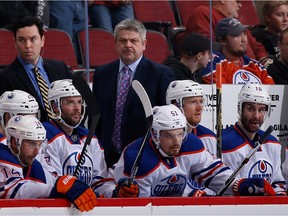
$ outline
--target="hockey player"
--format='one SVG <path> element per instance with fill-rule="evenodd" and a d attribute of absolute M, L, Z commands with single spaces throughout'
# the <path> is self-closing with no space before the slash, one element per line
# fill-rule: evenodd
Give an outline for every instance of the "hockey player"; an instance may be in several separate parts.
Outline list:
<path fill-rule="evenodd" d="M 7 123 L 10 118 L 15 115 L 34 115 L 38 117 L 39 113 L 39 107 L 37 102 L 35 98 L 31 95 L 21 90 L 15 90 L 13 91 L 7 91 L 2 94 L 0 98 L 0 124 L 1 122 L 0 129 L 0 143 L 6 144 L 5 129 Z"/>
<path fill-rule="evenodd" d="M 202 142 L 204 146 L 212 155 L 216 155 L 217 147 L 217 142 L 215 133 L 209 129 L 200 124 L 202 114 L 203 110 L 203 101 L 204 103 L 203 94 L 203 89 L 200 84 L 191 80 L 175 80 L 177 81 L 172 81 L 168 87 L 166 94 L 166 104 L 173 104 L 177 106 L 182 112 L 185 116 L 187 121 L 187 129 L 189 133 L 192 133 L 198 137 Z M 205 195 L 206 193 L 210 195 L 215 194 L 211 190 L 207 189 L 200 185 L 194 182 L 190 182 L 194 185 L 194 188 L 200 190 L 195 192 L 195 196 Z M 205 188 L 205 193 L 203 192 Z"/>
<path fill-rule="evenodd" d="M 238 96 L 238 110 L 239 120 L 235 125 L 227 128 L 222 131 L 222 153 L 223 161 L 233 170 L 235 170 L 243 160 L 248 153 L 254 146 L 264 132 L 260 129 L 267 116 L 270 117 L 271 107 L 271 99 L 264 86 L 257 84 L 246 83 L 242 88 Z M 277 194 L 286 195 L 286 185 L 281 172 L 281 145 L 273 135 L 269 135 L 260 148 L 250 159 L 240 172 L 238 176 L 241 178 L 247 178 L 258 177 L 265 178 L 273 187 Z"/>
<path fill-rule="evenodd" d="M 186 118 L 176 106 L 172 105 L 160 106 L 153 107 L 153 122 L 150 136 L 145 144 L 136 175 L 134 184 L 130 184 L 130 186 L 137 184 L 139 185 L 139 197 L 170 196 L 190 196 L 191 192 L 194 193 L 194 189 L 190 187 L 189 181 L 191 177 L 200 184 L 204 185 L 215 192 L 219 190 L 232 173 L 232 172 L 221 160 L 214 157 L 205 149 L 200 139 L 193 134 L 187 133 L 186 124 Z M 233 195 L 233 193 L 240 195 L 247 195 L 264 194 L 275 195 L 274 190 L 264 178 L 246 178 L 244 179 L 236 179 L 225 192 L 226 195 Z M 121 184 L 126 185 L 125 178 L 131 175 L 131 170 L 140 147 L 143 137 L 133 142 L 125 148 L 118 162 L 115 166 L 113 174 L 115 179 L 119 182 L 118 188 L 121 188 Z"/>
<path fill-rule="evenodd" d="M 81 211 L 88 211 L 93 209 L 97 202 L 95 193 L 85 184 L 74 177 L 69 175 L 58 177 L 53 175 L 43 168 L 40 162 L 35 159 L 42 144 L 46 137 L 46 132 L 40 121 L 35 117 L 31 115 L 19 116 L 15 115 L 9 120 L 6 126 L 7 145 L 0 144 L 0 198 L 43 198 L 66 197 Z"/>
<path fill-rule="evenodd" d="M 88 134 L 88 130 L 80 125 L 81 122 L 85 114 L 85 102 L 80 94 L 71 82 L 73 81 L 68 79 L 66 80 L 60 80 L 52 82 L 48 94 L 48 102 L 51 108 L 53 115 L 53 120 L 43 123 L 43 124 L 47 131 L 48 144 L 45 150 L 46 159 L 56 170 L 61 175 L 73 175 L 77 165 L 84 144 Z M 104 152 L 95 135 L 94 135 L 86 150 L 84 164 L 81 164 L 80 173 L 77 178 L 86 183 L 98 193 L 104 195 L 104 197 L 112 197 L 115 186 L 114 179 L 107 179 L 107 169 L 104 157 Z"/>
<path fill-rule="evenodd" d="M 216 136 L 214 132 L 200 124 L 203 108 L 204 99 L 203 96 L 203 89 L 200 84 L 191 80 L 177 80 L 171 82 L 167 89 L 166 96 L 166 104 L 173 104 L 177 106 L 182 112 L 185 116 L 187 120 L 188 132 L 195 134 L 199 138 L 200 138 L 205 147 L 211 154 L 216 155 L 217 143 Z"/>

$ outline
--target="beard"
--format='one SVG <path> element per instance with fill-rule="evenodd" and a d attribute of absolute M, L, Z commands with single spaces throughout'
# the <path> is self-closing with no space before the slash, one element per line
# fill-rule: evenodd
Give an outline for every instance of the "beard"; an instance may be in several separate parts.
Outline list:
<path fill-rule="evenodd" d="M 77 120 L 73 120 L 73 119 L 66 116 L 63 116 L 62 118 L 65 122 L 67 124 L 74 127 L 75 126 L 78 124 L 79 124 L 80 120 L 81 119 Z"/>

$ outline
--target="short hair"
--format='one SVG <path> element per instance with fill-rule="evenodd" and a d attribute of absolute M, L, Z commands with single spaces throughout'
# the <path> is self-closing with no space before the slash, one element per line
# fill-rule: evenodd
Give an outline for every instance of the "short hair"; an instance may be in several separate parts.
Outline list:
<path fill-rule="evenodd" d="M 16 34 L 18 30 L 25 27 L 29 27 L 35 25 L 37 25 L 36 26 L 41 37 L 44 35 L 43 26 L 43 22 L 38 18 L 36 17 L 28 16 L 23 18 L 22 18 L 18 20 L 18 22 L 14 24 L 13 30 L 14 36 L 16 39 Z"/>
<path fill-rule="evenodd" d="M 125 19 L 116 25 L 114 29 L 114 38 L 116 39 L 118 37 L 119 33 L 121 30 L 125 30 L 134 31 L 139 33 L 142 40 L 145 40 L 146 38 L 146 29 L 144 25 L 139 21 L 135 19 Z"/>
<path fill-rule="evenodd" d="M 265 16 L 269 16 L 274 10 L 282 5 L 288 5 L 288 1 L 286 0 L 279 0 L 275 1 L 276 0 L 272 1 L 265 1 L 264 5 L 263 6 L 263 10 L 262 8 L 263 15 L 266 25 L 268 24 L 266 18 L 265 20 Z"/>

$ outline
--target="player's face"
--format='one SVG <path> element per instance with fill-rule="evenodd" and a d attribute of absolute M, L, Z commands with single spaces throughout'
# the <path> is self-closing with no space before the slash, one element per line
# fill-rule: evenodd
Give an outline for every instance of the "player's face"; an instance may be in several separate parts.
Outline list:
<path fill-rule="evenodd" d="M 172 130 L 166 130 L 160 131 L 160 139 L 159 137 L 160 142 L 160 146 L 161 148 L 166 154 L 170 156 L 174 156 L 178 155 L 179 152 L 182 145 L 182 143 L 184 135 L 184 130 L 182 129 L 176 129 Z"/>
<path fill-rule="evenodd" d="M 245 55 L 247 47 L 247 36 L 245 31 L 243 32 L 237 36 L 234 37 L 234 36 L 227 35 L 227 39 L 226 43 L 224 43 L 226 48 L 230 54 L 236 56 L 241 57 L 244 55 Z"/>
<path fill-rule="evenodd" d="M 284 4 L 275 9 L 272 13 L 266 16 L 265 15 L 265 19 L 268 24 L 268 29 L 273 32 L 271 33 L 277 34 L 284 30 L 288 28 L 288 5 L 284 5 Z"/>
<path fill-rule="evenodd" d="M 41 39 L 41 37 L 36 26 L 37 25 L 35 25 L 27 27 L 21 28 L 16 32 L 15 45 L 16 49 L 18 53 L 21 57 L 23 59 L 27 62 L 31 64 L 36 65 L 40 56 L 41 48 L 44 44 L 44 35 Z"/>
<path fill-rule="evenodd" d="M 146 39 L 143 41 L 138 32 L 126 30 L 121 30 L 118 35 L 117 39 L 116 40 L 116 49 L 122 61 L 126 64 L 130 64 L 134 62 L 140 58 L 144 51 L 146 46 Z"/>
<path fill-rule="evenodd" d="M 183 108 L 184 114 L 187 120 L 190 125 L 194 126 L 200 123 L 203 110 L 203 97 L 201 96 L 198 96 L 194 97 L 188 97 L 183 99 Z"/>
<path fill-rule="evenodd" d="M 238 17 L 238 12 L 242 6 L 241 2 L 237 0 L 227 0 L 225 1 L 225 5 L 226 13 L 227 17 L 236 18 Z"/>
<path fill-rule="evenodd" d="M 71 97 L 63 97 L 61 101 L 61 115 L 62 119 L 66 122 L 66 124 L 73 126 L 78 125 L 81 119 L 82 107 L 83 101 L 81 96 L 73 96 Z"/>
<path fill-rule="evenodd" d="M 32 140 L 26 140 L 24 139 L 20 148 L 20 152 L 19 157 L 22 163 L 26 165 L 31 165 L 33 162 L 35 158 L 39 152 L 39 151 L 41 147 L 42 142 L 43 144 L 43 140 L 36 140 L 38 141 Z"/>
<path fill-rule="evenodd" d="M 288 32 L 286 32 L 283 36 L 283 38 L 281 42 L 279 43 L 280 55 L 281 59 L 284 63 L 288 65 Z"/>
<path fill-rule="evenodd" d="M 259 130 L 263 123 L 267 112 L 266 109 L 266 105 L 262 104 L 250 103 L 244 103 L 241 116 L 241 121 L 244 127 L 248 132 L 253 133 L 257 132 Z"/>

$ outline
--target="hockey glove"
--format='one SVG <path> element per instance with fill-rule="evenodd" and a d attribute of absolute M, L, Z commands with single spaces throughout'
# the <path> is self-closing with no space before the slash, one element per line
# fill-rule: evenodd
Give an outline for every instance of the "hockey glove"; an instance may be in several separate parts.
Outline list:
<path fill-rule="evenodd" d="M 276 195 L 276 194 L 273 188 L 266 179 L 262 178 L 243 178 L 236 181 L 233 186 L 233 190 L 236 196 L 246 196 L 265 195 Z"/>
<path fill-rule="evenodd" d="M 195 189 L 191 191 L 188 196 L 191 197 L 199 197 L 206 196 L 207 195 L 205 191 L 203 190 Z"/>
<path fill-rule="evenodd" d="M 134 197 L 138 197 L 139 195 L 139 188 L 138 184 L 134 181 L 132 184 L 130 183 L 128 178 L 122 178 L 120 179 L 119 180 L 117 185 L 116 186 L 116 190 L 115 188 L 113 197 L 119 197 L 123 198 Z"/>
<path fill-rule="evenodd" d="M 68 175 L 66 175 L 58 178 L 55 185 L 56 191 L 61 194 L 62 194 L 78 208 L 81 212 L 86 211 L 92 210 L 96 205 L 97 203 L 96 196 L 92 189 L 82 182 L 76 178 L 72 176 Z"/>

